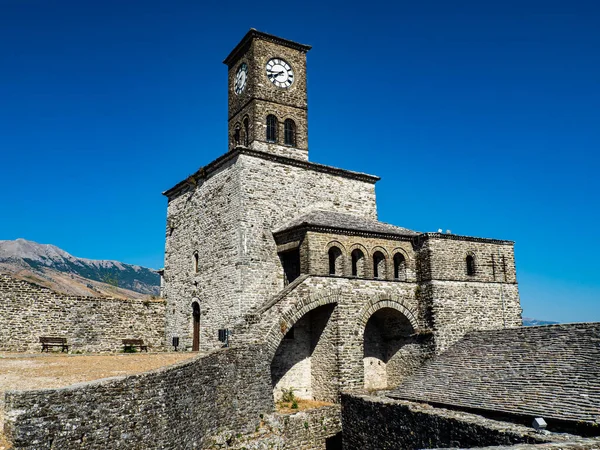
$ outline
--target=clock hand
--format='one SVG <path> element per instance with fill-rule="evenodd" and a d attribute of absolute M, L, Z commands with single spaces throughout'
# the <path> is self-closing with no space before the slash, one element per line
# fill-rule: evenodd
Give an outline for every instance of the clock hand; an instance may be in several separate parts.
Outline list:
<path fill-rule="evenodd" d="M 281 72 L 269 72 L 268 75 L 270 77 L 276 77 L 284 73 L 284 71 L 279 71 Z"/>

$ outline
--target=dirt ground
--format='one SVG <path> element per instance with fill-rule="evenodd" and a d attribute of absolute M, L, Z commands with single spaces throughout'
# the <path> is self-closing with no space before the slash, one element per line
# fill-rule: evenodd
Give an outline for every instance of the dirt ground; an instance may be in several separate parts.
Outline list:
<path fill-rule="evenodd" d="M 292 414 L 300 411 L 317 408 L 325 406 L 329 406 L 333 405 L 333 403 L 318 401 L 301 399 L 297 399 L 297 408 L 292 408 L 292 402 L 277 402 L 276 407 L 277 412 L 284 414 Z"/>
<path fill-rule="evenodd" d="M 2 433 L 4 422 L 4 393 L 8 390 L 29 390 L 62 387 L 81 382 L 116 376 L 128 375 L 143 372 L 195 357 L 198 353 L 149 353 L 92 355 L 36 354 L 28 354 L 0 353 L 0 450 L 5 450 L 8 445 Z"/>

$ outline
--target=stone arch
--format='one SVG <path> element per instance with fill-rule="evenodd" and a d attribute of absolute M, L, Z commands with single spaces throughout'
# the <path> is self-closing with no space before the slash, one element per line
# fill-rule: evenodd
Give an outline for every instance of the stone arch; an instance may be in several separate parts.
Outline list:
<path fill-rule="evenodd" d="M 335 401 L 338 395 L 339 385 L 338 377 L 337 326 L 334 316 L 337 299 L 336 295 L 329 295 L 309 301 L 301 302 L 280 316 L 279 322 L 271 337 L 279 337 L 279 344 L 269 350 L 270 369 L 274 400 L 279 400 L 286 389 L 294 388 L 295 395 L 299 398 L 329 401 Z M 269 339 L 268 345 L 273 345 L 275 339 Z"/>
<path fill-rule="evenodd" d="M 285 335 L 299 319 L 312 310 L 325 305 L 339 304 L 340 291 L 335 290 L 330 291 L 314 296 L 308 296 L 300 300 L 278 316 L 276 322 L 272 323 L 266 335 L 266 344 L 268 351 L 268 356 L 272 358 Z"/>
<path fill-rule="evenodd" d="M 391 274 L 393 279 L 401 281 L 407 281 L 408 277 L 409 255 L 404 249 L 398 247 L 392 250 L 391 266 L 393 270 Z"/>
<path fill-rule="evenodd" d="M 386 308 L 394 309 L 403 314 L 408 320 L 414 329 L 418 331 L 419 327 L 416 313 L 402 301 L 394 300 L 386 296 L 368 301 L 359 314 L 358 325 L 359 332 L 363 331 L 370 317 L 376 312 L 381 309 Z"/>
<path fill-rule="evenodd" d="M 428 343 L 419 336 L 416 316 L 410 308 L 402 302 L 381 298 L 373 301 L 363 309 L 359 319 L 359 327 L 362 332 L 361 336 L 363 381 L 365 389 L 389 389 L 400 384 L 403 379 L 413 373 L 428 357 Z"/>
<path fill-rule="evenodd" d="M 373 265 L 373 278 L 378 279 L 382 279 L 384 280 L 389 278 L 389 255 L 386 249 L 379 246 L 377 246 L 371 249 L 371 254 L 372 256 L 371 261 Z"/>
<path fill-rule="evenodd" d="M 336 275 L 340 276 L 345 274 L 345 264 L 346 254 L 345 247 L 338 241 L 330 241 L 326 246 L 326 252 L 328 255 L 329 262 L 328 260 L 329 266 L 328 275 Z"/>
<path fill-rule="evenodd" d="M 351 276 L 355 276 L 361 278 L 365 278 L 367 277 L 370 258 L 370 255 L 366 247 L 358 243 L 356 243 L 350 246 L 348 256 L 349 260 L 350 274 Z M 360 256 L 360 260 L 356 260 L 357 256 Z"/>

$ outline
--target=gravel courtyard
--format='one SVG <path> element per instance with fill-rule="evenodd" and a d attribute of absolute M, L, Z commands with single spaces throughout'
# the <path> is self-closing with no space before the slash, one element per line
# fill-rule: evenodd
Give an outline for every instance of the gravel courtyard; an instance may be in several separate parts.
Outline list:
<path fill-rule="evenodd" d="M 57 353 L 43 354 L 32 354 L 0 353 L 0 450 L 7 447 L 2 435 L 4 421 L 4 395 L 6 390 L 29 390 L 62 387 L 77 383 L 110 377 L 139 373 L 154 369 L 198 356 L 198 353 L 191 353 L 146 353 L 124 354 L 72 355 L 68 355 Z"/>

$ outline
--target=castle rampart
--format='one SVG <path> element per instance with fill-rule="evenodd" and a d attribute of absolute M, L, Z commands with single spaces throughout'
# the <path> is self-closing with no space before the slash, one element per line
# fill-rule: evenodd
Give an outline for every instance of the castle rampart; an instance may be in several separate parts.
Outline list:
<path fill-rule="evenodd" d="M 131 300 L 97 297 L 84 297 L 61 294 L 33 284 L 0 273 L 0 351 L 40 351 L 39 338 L 43 336 L 66 337 L 71 352 L 110 352 L 122 350 L 121 338 L 142 338 L 152 351 L 164 350 L 165 303 L 161 300 Z"/>

